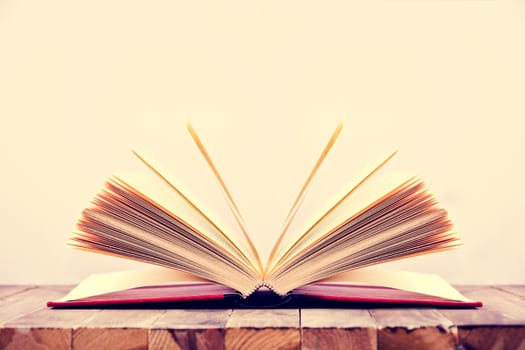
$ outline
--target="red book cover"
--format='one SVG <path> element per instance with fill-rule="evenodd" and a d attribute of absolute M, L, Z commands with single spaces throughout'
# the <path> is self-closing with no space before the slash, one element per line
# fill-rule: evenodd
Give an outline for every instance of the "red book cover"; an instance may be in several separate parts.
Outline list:
<path fill-rule="evenodd" d="M 214 283 L 179 283 L 181 284 L 140 287 L 72 300 L 50 301 L 47 305 L 54 308 L 124 307 L 182 307 L 186 308 L 197 307 L 314 307 L 351 307 L 371 305 L 382 306 L 414 306 L 457 307 L 466 308 L 483 306 L 481 302 L 465 300 L 454 300 L 386 287 L 351 285 L 347 285 L 332 283 L 317 283 L 304 286 L 296 289 L 282 297 L 265 288 L 260 289 L 247 298 L 243 298 L 240 294 L 231 288 Z"/>

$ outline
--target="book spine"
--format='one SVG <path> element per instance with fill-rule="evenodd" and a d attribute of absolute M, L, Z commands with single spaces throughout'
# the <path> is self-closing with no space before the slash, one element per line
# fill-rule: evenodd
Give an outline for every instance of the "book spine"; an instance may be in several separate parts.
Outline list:
<path fill-rule="evenodd" d="M 279 293 L 278 291 L 273 288 L 273 286 L 266 282 L 262 281 L 254 286 L 254 287 L 250 292 L 245 295 L 241 295 L 244 299 L 248 297 L 257 291 L 262 288 L 266 288 L 278 295 L 282 297 L 286 296 L 286 294 Z"/>

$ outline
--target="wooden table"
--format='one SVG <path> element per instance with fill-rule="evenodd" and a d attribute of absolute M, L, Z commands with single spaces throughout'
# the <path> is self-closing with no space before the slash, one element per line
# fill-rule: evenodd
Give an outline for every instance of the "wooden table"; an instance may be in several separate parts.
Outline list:
<path fill-rule="evenodd" d="M 525 349 L 525 286 L 458 286 L 460 290 L 471 299 L 482 300 L 485 304 L 484 308 L 472 310 L 404 308 L 338 309 L 226 309 L 203 310 L 159 309 L 54 310 L 45 307 L 45 301 L 59 298 L 69 290 L 72 286 L 0 286 L 0 349 L 231 349 L 513 349 Z"/>

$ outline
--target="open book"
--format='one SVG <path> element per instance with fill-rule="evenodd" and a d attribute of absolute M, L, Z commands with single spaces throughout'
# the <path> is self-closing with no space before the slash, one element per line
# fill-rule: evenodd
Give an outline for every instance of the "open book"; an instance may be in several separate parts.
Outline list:
<path fill-rule="evenodd" d="M 412 175 L 384 174 L 379 170 L 394 156 L 395 152 L 376 164 L 323 211 L 306 223 L 297 222 L 297 213 L 312 181 L 341 132 L 342 124 L 336 128 L 295 199 L 277 239 L 266 260 L 262 259 L 246 228 L 239 210 L 220 173 L 193 127 L 188 123 L 188 131 L 214 176 L 234 219 L 236 229 L 227 230 L 197 205 L 162 167 L 134 152 L 149 170 L 148 174 L 122 174 L 111 177 L 83 212 L 69 241 L 71 246 L 85 250 L 147 262 L 159 266 L 155 269 L 94 275 L 85 280 L 61 300 L 47 303 L 53 307 L 65 307 L 168 302 L 191 302 L 232 298 L 238 301 L 255 299 L 261 295 L 271 295 L 272 300 L 310 300 L 342 302 L 362 302 L 437 305 L 474 307 L 482 304 L 467 299 L 438 276 L 414 273 L 373 269 L 368 266 L 412 256 L 442 251 L 460 246 L 460 241 L 447 215 L 421 180 Z"/>

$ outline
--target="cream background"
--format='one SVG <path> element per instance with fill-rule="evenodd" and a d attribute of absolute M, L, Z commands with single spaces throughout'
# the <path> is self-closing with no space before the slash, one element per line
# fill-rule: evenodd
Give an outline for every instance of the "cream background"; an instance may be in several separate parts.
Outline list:
<path fill-rule="evenodd" d="M 439 274 L 454 283 L 525 283 L 524 165 L 525 67 L 525 5 L 520 1 L 474 1 L 404 0 L 353 2 L 273 1 L 149 1 L 26 1 L 4 0 L 0 2 L 0 148 L 2 163 L 0 190 L 0 221 L 2 225 L 0 251 L 0 283 L 75 283 L 92 272 L 114 271 L 143 265 L 119 259 L 70 250 L 64 243 L 79 213 L 107 176 L 116 171 L 142 169 L 129 151 L 131 147 L 146 151 L 169 166 L 198 193 L 201 177 L 190 171 L 197 164 L 186 144 L 185 120 L 192 120 L 220 168 L 260 245 L 269 244 L 268 232 L 280 225 L 279 219 L 338 120 L 345 120 L 345 131 L 335 149 L 348 157 L 336 172 L 330 172 L 334 184 L 341 182 L 359 165 L 385 151 L 400 149 L 392 167 L 419 173 L 448 210 L 466 244 L 461 250 L 397 262 L 394 267 Z"/>

